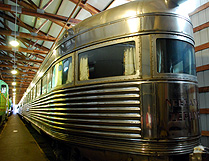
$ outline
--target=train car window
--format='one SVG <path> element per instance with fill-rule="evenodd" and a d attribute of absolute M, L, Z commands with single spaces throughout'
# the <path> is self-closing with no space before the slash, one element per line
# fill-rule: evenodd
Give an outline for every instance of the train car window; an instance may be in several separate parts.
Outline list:
<path fill-rule="evenodd" d="M 55 73 L 56 69 L 54 65 L 52 68 L 52 88 L 56 87 L 55 86 L 55 75 L 56 71 Z"/>
<path fill-rule="evenodd" d="M 31 100 L 35 99 L 34 98 L 34 86 L 31 90 Z"/>
<path fill-rule="evenodd" d="M 52 70 L 53 70 L 52 83 L 52 88 L 56 87 L 57 86 L 62 85 L 62 75 L 63 65 L 62 61 L 60 62 L 54 66 Z"/>
<path fill-rule="evenodd" d="M 6 89 L 7 89 L 6 85 L 1 85 L 1 93 L 6 93 Z"/>
<path fill-rule="evenodd" d="M 62 76 L 63 76 L 62 80 L 62 84 L 71 83 L 72 83 L 73 79 L 73 70 L 72 61 L 72 57 L 68 57 L 70 58 L 65 59 L 61 62 L 63 62 L 63 71 Z"/>
<path fill-rule="evenodd" d="M 32 91 L 30 91 L 29 94 L 29 101 L 33 100 L 32 99 Z"/>
<path fill-rule="evenodd" d="M 37 96 L 38 98 L 41 94 L 41 80 L 39 80 L 39 82 L 37 84 Z"/>
<path fill-rule="evenodd" d="M 51 89 L 52 85 L 52 78 L 51 69 L 47 74 L 47 91 L 48 93 Z"/>
<path fill-rule="evenodd" d="M 35 84 L 33 91 L 33 99 L 37 98 L 36 97 L 36 86 Z"/>
<path fill-rule="evenodd" d="M 47 75 L 45 75 L 42 80 L 42 94 L 45 94 L 47 91 Z"/>
<path fill-rule="evenodd" d="M 27 100 L 29 100 L 28 95 L 27 93 L 26 98 L 26 103 L 30 102 Z"/>
<path fill-rule="evenodd" d="M 157 51 L 156 49 L 157 55 L 157 71 L 160 73 L 182 73 L 187 74 L 196 75 L 195 61 L 194 52 L 194 47 L 190 44 L 184 41 L 172 39 L 160 38 L 161 39 L 157 39 L 156 45 L 157 47 Z"/>
<path fill-rule="evenodd" d="M 136 42 L 132 41 L 131 42 L 127 42 L 108 46 L 99 48 L 84 52 L 80 54 L 79 55 L 79 80 L 81 81 L 91 79 L 107 77 L 115 76 L 132 75 L 136 74 L 136 68 L 135 43 Z"/>

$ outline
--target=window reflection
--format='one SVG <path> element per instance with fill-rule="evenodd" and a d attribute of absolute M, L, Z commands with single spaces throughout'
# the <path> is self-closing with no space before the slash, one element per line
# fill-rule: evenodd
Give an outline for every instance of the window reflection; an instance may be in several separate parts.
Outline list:
<path fill-rule="evenodd" d="M 52 76 L 51 71 L 50 69 L 47 75 L 47 91 L 48 93 L 51 89 L 52 83 Z"/>
<path fill-rule="evenodd" d="M 63 73 L 62 71 L 63 75 L 62 84 L 70 83 L 74 80 L 72 79 L 73 77 L 72 76 L 73 72 L 72 61 L 72 57 L 65 59 L 62 61 L 63 65 Z"/>
<path fill-rule="evenodd" d="M 161 38 L 163 39 L 157 39 L 157 71 L 160 73 L 182 73 L 187 74 L 196 75 L 195 64 L 194 51 L 194 47 L 190 44 L 186 42 L 178 40 Z"/>
<path fill-rule="evenodd" d="M 47 75 L 45 75 L 42 80 L 42 94 L 45 94 L 47 91 Z"/>
<path fill-rule="evenodd" d="M 115 76 L 129 75 L 133 75 L 136 74 L 135 45 L 135 41 L 130 41 L 132 42 L 127 42 L 109 46 L 104 47 L 95 49 L 88 51 L 79 54 L 79 80 L 83 81 L 84 80 L 99 78 Z"/>
<path fill-rule="evenodd" d="M 39 80 L 39 82 L 37 84 L 37 96 L 38 98 L 41 94 L 41 80 Z"/>
<path fill-rule="evenodd" d="M 52 69 L 52 88 L 53 88 L 60 85 L 70 83 L 74 82 L 73 81 L 73 70 L 72 61 L 72 57 L 68 57 L 70 58 L 67 58 L 61 61 L 55 65 Z"/>
<path fill-rule="evenodd" d="M 6 86 L 7 85 L 1 85 L 1 93 L 6 93 L 6 88 L 7 90 Z"/>

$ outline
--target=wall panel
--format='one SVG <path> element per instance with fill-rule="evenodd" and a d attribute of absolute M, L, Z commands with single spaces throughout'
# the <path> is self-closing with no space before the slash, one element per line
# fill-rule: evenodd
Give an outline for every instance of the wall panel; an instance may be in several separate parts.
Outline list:
<path fill-rule="evenodd" d="M 195 42 L 195 47 L 205 44 L 209 42 L 209 29 L 208 25 L 204 25 L 204 27 L 199 27 L 199 26 L 209 22 L 209 0 L 196 0 L 197 7 L 200 7 L 195 10 L 199 12 L 192 12 L 190 15 L 191 20 L 193 24 L 193 28 L 197 27 L 201 28 L 200 29 L 199 31 L 195 30 L 194 36 Z M 203 92 L 199 94 L 200 101 L 199 106 L 200 104 L 200 109 L 203 109 L 200 115 L 201 131 L 203 131 L 201 141 L 202 145 L 209 147 L 209 137 L 207 134 L 209 131 L 209 115 L 206 109 L 209 109 L 209 92 Z M 200 68 L 205 65 L 209 65 L 209 48 L 207 47 L 206 49 L 202 49 L 199 51 L 195 52 L 196 58 L 196 66 Z M 203 70 L 205 71 L 200 71 L 197 73 L 198 81 L 198 86 L 201 87 L 208 87 L 209 85 L 209 70 Z"/>

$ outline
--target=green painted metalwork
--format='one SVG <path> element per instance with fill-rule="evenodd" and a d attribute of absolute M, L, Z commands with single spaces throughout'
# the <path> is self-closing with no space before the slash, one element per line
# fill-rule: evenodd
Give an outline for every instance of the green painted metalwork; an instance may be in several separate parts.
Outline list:
<path fill-rule="evenodd" d="M 9 112 L 8 114 L 9 109 L 11 106 L 11 104 L 9 100 L 9 88 L 7 84 L 8 83 L 6 83 L 2 80 L 0 80 L 0 125 L 7 119 Z"/>

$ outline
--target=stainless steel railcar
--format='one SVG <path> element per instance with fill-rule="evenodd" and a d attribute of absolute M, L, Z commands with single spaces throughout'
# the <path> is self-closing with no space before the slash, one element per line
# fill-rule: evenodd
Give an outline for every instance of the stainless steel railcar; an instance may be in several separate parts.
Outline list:
<path fill-rule="evenodd" d="M 105 150 L 121 154 L 131 154 L 153 156 L 165 156 L 185 154 L 192 152 L 194 146 L 198 145 L 200 136 L 198 119 L 197 82 L 195 62 L 193 32 L 193 28 L 188 16 L 172 1 L 156 0 L 141 0 L 131 2 L 95 15 L 83 21 L 66 32 L 60 40 L 53 52 L 48 55 L 20 103 L 20 114 L 43 131 L 55 138 L 71 143 L 76 146 L 87 147 Z"/>

